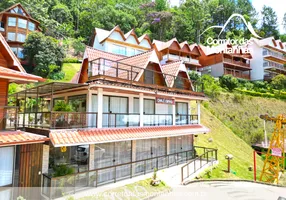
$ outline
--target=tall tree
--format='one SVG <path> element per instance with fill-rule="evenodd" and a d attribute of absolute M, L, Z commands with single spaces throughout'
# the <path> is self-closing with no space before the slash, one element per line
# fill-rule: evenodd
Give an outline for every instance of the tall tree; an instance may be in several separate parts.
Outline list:
<path fill-rule="evenodd" d="M 265 37 L 268 37 L 273 36 L 276 38 L 280 37 L 279 36 L 278 25 L 278 21 L 276 13 L 272 8 L 264 5 L 262 11 L 261 10 L 262 18 L 262 25 L 260 29 L 260 34 Z"/>

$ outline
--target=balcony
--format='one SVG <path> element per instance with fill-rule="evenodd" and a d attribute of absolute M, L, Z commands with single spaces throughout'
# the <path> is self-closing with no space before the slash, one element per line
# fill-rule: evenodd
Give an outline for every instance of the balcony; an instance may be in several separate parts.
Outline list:
<path fill-rule="evenodd" d="M 0 106 L 0 130 L 2 131 L 17 130 L 17 119 L 18 107 L 12 106 Z"/>
<path fill-rule="evenodd" d="M 248 63 L 242 62 L 241 60 L 239 61 L 233 59 L 227 58 L 223 58 L 223 62 L 227 64 L 238 66 L 246 68 L 250 68 L 250 64 Z"/>
<path fill-rule="evenodd" d="M 225 68 L 224 71 L 224 75 L 231 75 L 237 78 L 240 78 L 250 80 L 250 74 L 245 74 L 245 71 L 241 71 L 232 69 Z"/>
<path fill-rule="evenodd" d="M 17 127 L 27 127 L 49 129 L 61 129 L 84 128 L 97 128 L 98 113 L 92 112 L 59 112 L 54 111 L 50 112 L 40 112 L 18 113 L 18 123 L 13 119 L 9 127 L 19 126 Z M 198 115 L 176 115 L 176 124 L 173 124 L 173 114 L 143 114 L 143 126 L 158 126 L 179 125 L 183 125 L 198 124 Z M 131 114 L 133 113 L 102 113 L 102 128 L 127 127 L 140 127 L 140 113 Z"/>
<path fill-rule="evenodd" d="M 176 55 L 172 54 L 167 54 L 163 56 L 163 60 L 170 60 L 174 61 L 177 60 L 181 60 L 190 64 L 200 65 L 199 60 L 198 60 L 191 58 L 183 56 Z"/>
<path fill-rule="evenodd" d="M 277 63 L 269 61 L 264 61 L 263 66 L 265 69 L 272 69 L 270 68 L 274 69 L 286 71 L 286 67 L 283 66 L 285 65 Z"/>
<path fill-rule="evenodd" d="M 264 49 L 262 53 L 263 57 L 267 59 L 272 60 L 274 61 L 284 63 L 282 64 L 286 63 L 286 57 L 281 53 L 276 52 Z"/>

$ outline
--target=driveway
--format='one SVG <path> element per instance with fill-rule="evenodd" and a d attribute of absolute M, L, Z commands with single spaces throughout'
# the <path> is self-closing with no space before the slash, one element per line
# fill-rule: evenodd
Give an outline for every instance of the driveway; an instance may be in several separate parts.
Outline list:
<path fill-rule="evenodd" d="M 283 197 L 286 199 L 286 188 L 271 186 L 260 184 L 248 182 L 214 181 L 208 182 L 202 182 L 194 183 L 184 186 L 173 187 L 173 192 L 159 196 L 154 200 L 164 200 L 185 199 L 208 200 L 278 200 L 279 197 Z M 283 198 L 280 200 L 284 200 Z"/>

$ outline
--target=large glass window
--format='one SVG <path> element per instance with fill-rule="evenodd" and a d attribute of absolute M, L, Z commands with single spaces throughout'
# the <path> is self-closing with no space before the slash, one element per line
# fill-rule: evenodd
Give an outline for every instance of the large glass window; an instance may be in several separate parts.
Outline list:
<path fill-rule="evenodd" d="M 8 38 L 7 36 L 8 40 L 9 41 L 15 41 L 16 39 L 16 34 L 13 32 L 8 32 Z"/>
<path fill-rule="evenodd" d="M 155 114 L 155 100 L 153 99 L 144 99 L 144 114 Z"/>
<path fill-rule="evenodd" d="M 28 28 L 30 31 L 34 31 L 35 29 L 35 24 L 32 22 L 28 22 Z"/>
<path fill-rule="evenodd" d="M 193 153 L 190 151 L 188 150 L 192 150 L 193 148 L 193 139 L 192 135 L 184 135 L 186 136 L 170 137 L 169 143 L 170 141 L 170 154 L 178 153 L 178 154 L 170 156 L 169 161 L 169 163 L 170 165 L 175 164 L 179 162 L 185 161 L 190 159 L 193 157 Z M 180 153 L 180 152 L 184 152 L 185 153 Z M 185 152 L 188 151 L 189 151 L 190 152 Z"/>
<path fill-rule="evenodd" d="M 65 151 L 61 150 L 63 149 L 59 147 L 53 147 L 53 145 L 50 145 L 50 153 L 49 164 L 50 172 L 55 173 L 56 173 L 57 167 L 58 166 L 64 165 L 70 168 L 74 169 L 75 173 L 79 172 L 88 171 L 89 155 L 89 145 L 83 145 L 67 147 Z"/>
<path fill-rule="evenodd" d="M 117 45 L 112 45 L 112 53 L 124 55 L 126 55 L 126 47 L 121 46 Z"/>
<path fill-rule="evenodd" d="M 16 18 L 12 17 L 9 17 L 8 20 L 8 26 L 12 26 L 12 27 L 16 26 Z"/>
<path fill-rule="evenodd" d="M 25 42 L 26 36 L 25 34 L 18 33 L 17 36 L 17 41 L 21 42 Z"/>
<path fill-rule="evenodd" d="M 139 102 L 139 98 L 134 98 L 133 101 L 133 113 L 140 113 L 140 107 Z"/>
<path fill-rule="evenodd" d="M 11 49 L 16 56 L 17 56 L 17 48 L 15 47 L 11 47 Z"/>
<path fill-rule="evenodd" d="M 176 102 L 176 114 L 181 115 L 187 115 L 188 113 L 188 103 Z"/>
<path fill-rule="evenodd" d="M 96 144 L 95 146 L 94 153 L 94 157 L 95 169 L 112 166 L 126 163 L 131 162 L 131 141 L 123 141 L 121 142 L 110 143 Z M 106 182 L 113 179 L 114 175 L 114 168 L 109 168 L 111 169 L 101 170 L 98 173 L 98 181 L 99 183 Z M 118 178 L 129 177 L 130 175 L 130 165 L 125 165 L 116 168 L 116 177 Z"/>
<path fill-rule="evenodd" d="M 127 117 L 128 109 L 128 99 L 129 98 L 125 97 L 104 96 L 103 97 L 103 121 L 102 123 L 103 127 L 125 126 L 127 126 L 127 124 L 129 120 Z"/>
<path fill-rule="evenodd" d="M 3 147 L 1 148 L 0 149 L 0 158 L 1 162 L 0 163 L 0 186 L 5 186 L 12 185 L 13 170 L 14 156 L 14 147 Z"/>
<path fill-rule="evenodd" d="M 128 48 L 127 51 L 127 56 L 131 56 L 135 55 L 135 49 L 131 48 Z"/>
<path fill-rule="evenodd" d="M 23 19 L 20 19 L 19 17 L 18 22 L 18 26 L 19 28 L 23 28 L 26 29 L 27 27 L 27 20 Z"/>
<path fill-rule="evenodd" d="M 68 97 L 68 103 L 71 104 L 72 107 L 74 112 L 86 112 L 86 95 L 79 95 L 77 96 L 72 96 Z"/>

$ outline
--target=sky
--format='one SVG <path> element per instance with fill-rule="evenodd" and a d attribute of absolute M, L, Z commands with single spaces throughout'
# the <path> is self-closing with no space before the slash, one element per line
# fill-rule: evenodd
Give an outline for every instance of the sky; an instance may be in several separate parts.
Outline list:
<path fill-rule="evenodd" d="M 286 13 L 286 0 L 250 0 L 252 3 L 257 12 L 261 12 L 263 5 L 264 5 L 274 8 L 272 9 L 276 12 L 278 19 L 278 24 L 280 33 L 286 33 L 286 32 L 283 28 L 282 22 L 283 20 L 284 13 Z M 169 0 L 170 4 L 173 5 L 178 5 L 180 1 L 181 0 Z M 261 19 L 261 18 L 262 17 L 258 18 Z"/>

